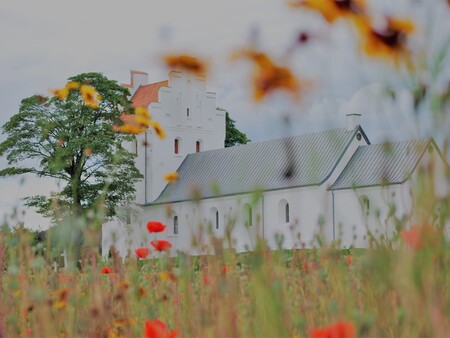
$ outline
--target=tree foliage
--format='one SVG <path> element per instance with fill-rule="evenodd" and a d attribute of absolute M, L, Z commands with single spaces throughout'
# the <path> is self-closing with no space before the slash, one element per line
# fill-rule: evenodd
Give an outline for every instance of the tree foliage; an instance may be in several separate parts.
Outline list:
<path fill-rule="evenodd" d="M 0 145 L 0 156 L 6 156 L 8 167 L 0 171 L 0 177 L 12 176 L 30 173 L 42 177 L 50 177 L 62 183 L 62 189 L 49 197 L 40 195 L 26 198 L 26 205 L 37 207 L 38 212 L 55 219 L 74 212 L 79 213 L 86 211 L 99 204 L 106 207 L 106 216 L 114 216 L 116 207 L 126 203 L 132 199 L 135 193 L 134 184 L 141 176 L 134 163 L 134 155 L 122 147 L 122 142 L 132 140 L 133 136 L 118 133 L 111 127 L 120 122 L 119 118 L 124 109 L 129 110 L 130 104 L 127 98 L 128 90 L 98 73 L 85 73 L 69 78 L 69 81 L 92 85 L 102 97 L 97 110 L 84 103 L 79 90 L 71 90 L 66 100 L 36 96 L 23 99 L 18 113 L 2 126 L 2 133 L 8 137 Z"/>
<path fill-rule="evenodd" d="M 226 112 L 226 128 L 225 147 L 230 147 L 241 144 L 245 144 L 251 141 L 251 140 L 247 138 L 246 134 L 237 129 L 235 125 L 235 120 L 231 119 L 228 112 Z"/>

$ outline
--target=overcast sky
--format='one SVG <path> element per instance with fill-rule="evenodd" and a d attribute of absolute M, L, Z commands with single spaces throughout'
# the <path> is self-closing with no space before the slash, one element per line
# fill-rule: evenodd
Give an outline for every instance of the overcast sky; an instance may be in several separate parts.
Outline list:
<path fill-rule="evenodd" d="M 134 0 L 130 1 L 102 0 L 61 1 L 51 0 L 28 1 L 2 0 L 0 6 L 0 124 L 4 123 L 18 111 L 21 99 L 36 94 L 48 95 L 48 89 L 63 86 L 68 77 L 84 72 L 103 72 L 108 78 L 129 83 L 129 70 L 134 69 L 149 72 L 151 81 L 165 80 L 167 73 L 158 60 L 166 53 L 188 52 L 208 60 L 212 69 L 208 77 L 208 89 L 217 92 L 217 105 L 228 110 L 240 129 L 254 141 L 258 141 L 335 127 L 345 127 L 345 113 L 361 113 L 363 127 L 372 143 L 383 142 L 386 138 L 400 140 L 433 134 L 434 128 L 424 117 L 418 125 L 412 113 L 412 102 L 409 90 L 410 79 L 386 64 L 369 60 L 358 53 L 354 35 L 342 21 L 330 28 L 316 13 L 302 13 L 288 8 L 284 0 L 229 0 L 225 1 L 203 0 Z M 251 67 L 246 62 L 229 62 L 231 52 L 247 45 L 250 40 L 293 69 L 300 79 L 309 79 L 313 84 L 300 104 L 294 104 L 281 94 L 257 104 L 252 103 L 249 82 Z M 450 33 L 450 11 L 445 0 L 369 0 L 373 13 L 411 17 L 419 25 L 412 45 L 426 47 L 428 57 L 433 57 Z M 49 190 L 54 184 L 44 180 L 28 177 L 21 185 L 17 179 L 0 180 L 0 214 L 10 213 L 13 206 L 20 206 L 19 198 Z M 288 51 L 299 32 L 307 32 L 313 37 L 310 42 L 287 56 Z M 394 85 L 398 93 L 395 102 L 385 95 L 384 84 Z M 34 214 L 27 212 L 26 223 L 35 226 L 44 222 Z M 449 60 L 443 78 L 450 79 Z M 286 127 L 281 116 L 290 116 L 290 124 Z"/>

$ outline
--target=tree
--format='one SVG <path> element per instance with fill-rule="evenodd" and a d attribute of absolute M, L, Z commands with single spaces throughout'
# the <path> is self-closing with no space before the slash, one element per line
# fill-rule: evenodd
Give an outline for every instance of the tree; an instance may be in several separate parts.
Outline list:
<path fill-rule="evenodd" d="M 25 205 L 36 207 L 38 212 L 55 220 L 69 214 L 80 214 L 99 205 L 105 206 L 106 216 L 114 216 L 117 207 L 132 200 L 135 192 L 134 183 L 142 177 L 134 163 L 134 155 L 122 147 L 123 141 L 132 141 L 134 136 L 118 133 L 111 127 L 120 122 L 119 118 L 123 110 L 130 110 L 129 91 L 106 77 L 99 73 L 85 73 L 69 78 L 69 83 L 52 97 L 33 96 L 22 100 L 18 113 L 2 126 L 2 133 L 8 136 L 0 145 L 0 156 L 6 156 L 9 167 L 0 171 L 0 177 L 14 176 L 29 173 L 42 177 L 53 178 L 65 184 L 59 192 L 50 197 L 39 195 L 25 198 Z"/>
<path fill-rule="evenodd" d="M 228 112 L 226 110 L 226 128 L 225 147 L 230 147 L 241 144 L 245 144 L 251 141 L 251 140 L 247 138 L 246 134 L 238 130 L 235 125 L 235 120 L 231 119 Z"/>

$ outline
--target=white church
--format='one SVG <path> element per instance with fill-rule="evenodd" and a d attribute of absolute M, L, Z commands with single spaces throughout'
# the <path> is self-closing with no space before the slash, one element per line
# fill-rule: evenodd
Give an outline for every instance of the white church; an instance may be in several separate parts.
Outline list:
<path fill-rule="evenodd" d="M 359 123 L 360 114 L 347 114 L 347 127 L 298 136 L 224 148 L 225 132 L 225 111 L 216 108 L 216 94 L 207 91 L 206 77 L 171 70 L 168 80 L 149 84 L 147 72 L 131 71 L 131 83 L 123 85 L 131 89 L 133 106 L 147 107 L 153 119 L 161 123 L 167 134 L 163 141 L 151 130 L 137 136 L 136 143 L 128 146 L 136 155 L 136 164 L 145 178 L 136 186 L 136 201 L 123 219 L 107 222 L 102 229 L 102 253 L 107 255 L 112 244 L 123 257 L 139 247 L 151 247 L 150 241 L 156 239 L 169 241 L 172 245 L 170 256 L 181 252 L 192 254 L 213 254 L 215 243 L 222 242 L 224 247 L 239 252 L 253 250 L 257 238 L 264 239 L 271 248 L 307 248 L 317 246 L 319 240 L 345 247 L 368 247 L 373 239 L 380 241 L 391 241 L 397 225 L 410 226 L 414 215 L 414 183 L 421 168 L 437 163 L 434 167 L 436 192 L 448 193 L 446 184 L 442 185 L 446 163 L 433 139 L 422 139 L 386 144 L 372 144 Z M 160 221 L 168 226 L 164 232 L 150 235 L 146 227 L 147 221 Z M 167 185 L 163 178 L 166 173 L 174 171 L 179 174 L 178 182 Z"/>

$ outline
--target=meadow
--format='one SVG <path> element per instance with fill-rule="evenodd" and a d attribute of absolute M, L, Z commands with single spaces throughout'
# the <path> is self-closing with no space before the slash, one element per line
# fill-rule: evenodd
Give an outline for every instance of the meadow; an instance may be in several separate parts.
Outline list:
<path fill-rule="evenodd" d="M 70 263 L 68 267 L 56 269 L 51 263 L 56 254 L 49 248 L 45 251 L 43 244 L 34 240 L 33 233 L 21 227 L 16 227 L 12 232 L 4 228 L 0 240 L 0 337 L 283 337 L 446 337 L 450 331 L 450 297 L 448 287 L 450 283 L 450 268 L 449 241 L 443 233 L 443 228 L 419 225 L 401 233 L 393 243 L 396 248 L 380 244 L 368 249 L 341 250 L 328 246 L 312 249 L 270 251 L 261 240 L 253 252 L 237 254 L 225 249 L 215 255 L 193 257 L 181 254 L 170 259 L 163 250 L 159 259 L 141 259 L 138 252 L 132 254 L 123 261 L 114 251 L 108 261 L 101 258 L 95 245 L 88 241 L 83 244 L 80 264 Z M 85 235 L 92 236 L 92 230 L 87 227 Z"/>

